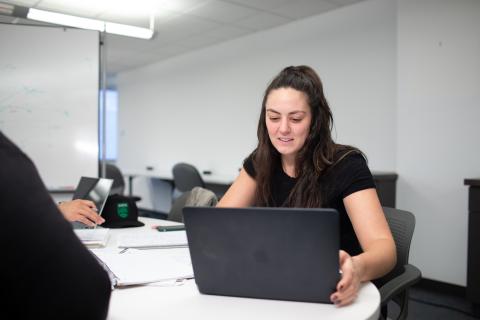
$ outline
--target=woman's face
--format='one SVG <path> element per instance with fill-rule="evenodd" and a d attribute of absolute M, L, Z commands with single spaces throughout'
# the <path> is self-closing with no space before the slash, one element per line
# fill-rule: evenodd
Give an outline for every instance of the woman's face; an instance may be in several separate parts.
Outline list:
<path fill-rule="evenodd" d="M 305 93 L 291 88 L 280 88 L 272 90 L 268 95 L 266 102 L 266 125 L 269 137 L 271 142 L 277 151 L 281 154 L 283 158 L 287 157 L 293 160 L 301 148 L 302 148 L 309 133 L 312 115 L 308 103 L 308 99 Z"/>

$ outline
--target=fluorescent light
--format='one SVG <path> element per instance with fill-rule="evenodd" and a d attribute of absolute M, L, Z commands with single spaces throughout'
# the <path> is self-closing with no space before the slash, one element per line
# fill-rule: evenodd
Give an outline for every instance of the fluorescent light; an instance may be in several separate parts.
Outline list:
<path fill-rule="evenodd" d="M 121 24 L 107 22 L 98 20 L 79 17 L 30 8 L 27 15 L 28 19 L 36 20 L 51 23 L 85 29 L 95 30 L 110 33 L 145 39 L 150 39 L 153 35 L 153 30 Z"/>
<path fill-rule="evenodd" d="M 134 37 L 145 39 L 148 39 L 152 38 L 153 34 L 153 30 L 132 26 L 122 24 L 112 23 L 107 22 L 105 25 L 105 30 L 108 34 L 109 33 Z"/>
<path fill-rule="evenodd" d="M 104 22 L 97 20 L 85 18 L 78 17 L 64 14 L 57 13 L 41 10 L 30 8 L 27 17 L 29 19 L 52 23 L 74 27 L 93 30 L 104 31 Z"/>

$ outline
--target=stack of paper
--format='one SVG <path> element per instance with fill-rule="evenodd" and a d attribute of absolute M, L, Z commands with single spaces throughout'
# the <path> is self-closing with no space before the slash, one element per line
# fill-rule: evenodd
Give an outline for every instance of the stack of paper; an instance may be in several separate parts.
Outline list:
<path fill-rule="evenodd" d="M 95 249 L 91 251 L 101 260 L 106 268 L 113 277 L 115 287 L 144 284 L 156 282 L 192 278 L 193 272 L 188 247 L 168 250 L 129 250 L 123 253 L 114 252 L 107 249 Z"/>
<path fill-rule="evenodd" d="M 187 247 L 188 243 L 186 233 L 185 231 L 170 231 L 166 232 L 154 232 L 147 234 L 129 234 L 119 235 L 118 240 L 118 248 L 135 248 L 139 249 L 158 248 L 170 248 Z"/>
<path fill-rule="evenodd" d="M 74 231 L 83 244 L 90 248 L 105 247 L 107 243 L 109 235 L 109 229 L 105 228 L 97 228 L 93 229 L 75 229 Z"/>

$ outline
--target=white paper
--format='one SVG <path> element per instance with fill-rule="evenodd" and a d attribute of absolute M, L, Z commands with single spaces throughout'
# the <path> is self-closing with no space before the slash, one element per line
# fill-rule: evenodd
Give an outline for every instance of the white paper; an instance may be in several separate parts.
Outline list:
<path fill-rule="evenodd" d="M 193 271 L 188 248 L 174 248 L 176 249 L 148 250 L 142 250 L 130 249 L 123 253 L 119 253 L 106 249 L 97 249 L 91 250 L 108 268 L 115 276 L 116 280 L 116 286 L 124 286 L 142 284 L 163 281 L 189 278 L 193 277 Z"/>

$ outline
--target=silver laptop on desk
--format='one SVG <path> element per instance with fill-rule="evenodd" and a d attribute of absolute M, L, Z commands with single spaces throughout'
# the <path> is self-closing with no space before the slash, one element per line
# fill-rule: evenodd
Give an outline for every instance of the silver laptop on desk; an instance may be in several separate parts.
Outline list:
<path fill-rule="evenodd" d="M 95 203 L 99 214 L 101 214 L 111 189 L 114 180 L 103 178 L 81 177 L 73 196 L 73 200 L 78 199 L 82 199 L 89 200 Z M 72 222 L 73 228 L 76 229 L 88 228 L 88 226 L 80 222 Z"/>
<path fill-rule="evenodd" d="M 183 213 L 196 284 L 200 292 L 209 294 L 287 300 L 330 303 L 330 295 L 334 292 L 339 278 L 339 213 L 333 209 L 265 208 L 225 208 L 203 207 L 185 207 Z"/>

